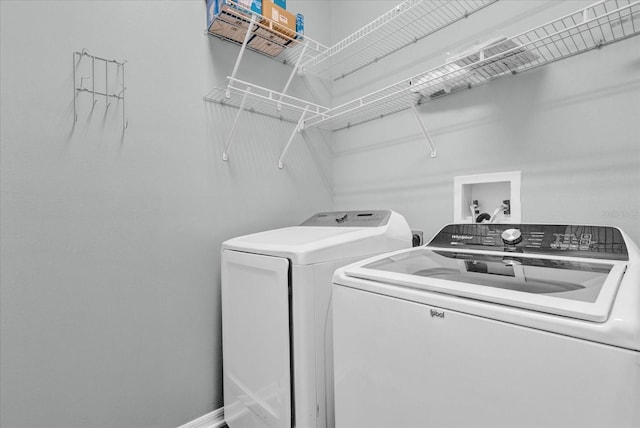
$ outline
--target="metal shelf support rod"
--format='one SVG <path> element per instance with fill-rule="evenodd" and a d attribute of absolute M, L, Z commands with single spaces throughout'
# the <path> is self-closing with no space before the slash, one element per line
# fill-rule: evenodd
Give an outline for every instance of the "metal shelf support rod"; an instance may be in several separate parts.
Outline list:
<path fill-rule="evenodd" d="M 300 118 L 289 139 L 279 159 L 278 164 L 278 169 L 283 169 L 284 165 L 283 161 L 286 154 L 296 134 L 302 131 L 304 123 L 304 119 L 308 110 L 308 105 L 304 110 Z"/>
<path fill-rule="evenodd" d="M 248 26 L 247 31 L 245 35 L 244 40 L 234 66 L 228 85 L 226 95 L 227 100 L 231 97 L 230 88 L 232 81 L 235 77 L 237 73 L 240 64 L 248 43 L 250 37 L 253 30 L 254 24 L 256 20 L 256 15 L 252 14 L 251 20 Z"/>
<path fill-rule="evenodd" d="M 417 110 L 414 104 L 411 102 L 411 110 L 413 111 L 422 133 L 430 148 L 431 152 L 430 154 L 433 159 L 437 154 L 432 140 L 426 128 L 423 123 Z"/>
<path fill-rule="evenodd" d="M 241 104 L 237 113 L 234 121 L 232 125 L 232 128 L 228 137 L 227 142 L 225 148 L 223 152 L 223 161 L 228 161 L 228 152 L 234 136 L 238 123 L 241 114 L 242 114 L 247 97 L 250 91 L 250 87 L 247 87 L 246 91 L 243 96 Z"/>
<path fill-rule="evenodd" d="M 122 92 L 121 90 L 122 98 L 122 106 L 123 126 L 123 133 L 127 126 L 127 124 L 125 112 L 125 104 L 124 93 L 126 89 L 125 84 L 125 70 L 124 63 L 122 63 Z"/>
<path fill-rule="evenodd" d="M 75 51 L 73 54 L 73 87 L 74 107 L 74 122 L 78 121 L 77 120 L 77 102 L 76 97 L 77 99 L 76 80 L 76 63 L 75 58 L 77 53 Z"/>
<path fill-rule="evenodd" d="M 93 104 L 94 106 L 96 102 L 95 97 L 95 57 L 92 56 L 92 98 Z M 106 88 L 105 91 L 106 93 Z"/>
<path fill-rule="evenodd" d="M 105 100 L 107 108 L 110 104 L 109 100 L 109 96 L 107 95 L 108 91 L 108 63 L 105 62 Z"/>
<path fill-rule="evenodd" d="M 287 91 L 289 87 L 294 75 L 299 69 L 299 65 L 304 55 L 307 48 L 307 42 L 305 42 L 303 46 L 302 50 L 296 64 L 291 72 L 277 103 L 276 107 L 279 112 L 282 108 L 281 102 L 283 97 Z"/>

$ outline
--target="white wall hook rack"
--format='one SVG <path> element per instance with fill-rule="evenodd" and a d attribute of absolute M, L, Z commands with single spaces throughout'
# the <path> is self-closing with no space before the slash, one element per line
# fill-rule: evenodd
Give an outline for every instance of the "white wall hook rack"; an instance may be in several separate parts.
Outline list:
<path fill-rule="evenodd" d="M 96 94 L 99 98 L 104 97 L 105 103 L 105 109 L 108 109 L 113 98 L 122 103 L 122 126 L 123 132 L 127 128 L 128 124 L 125 107 L 125 68 L 126 60 L 120 61 L 100 57 L 90 54 L 86 49 L 82 49 L 82 52 L 73 52 L 73 88 L 74 110 L 74 122 L 77 122 L 77 98 L 79 93 L 84 92 L 92 94 L 92 106 L 95 106 L 98 101 Z M 91 62 L 91 77 L 81 75 L 79 85 L 77 79 L 77 71 L 84 58 L 88 58 Z M 96 62 L 104 66 L 104 90 L 96 89 Z M 110 91 L 110 87 L 114 83 L 109 81 L 109 71 L 115 66 L 115 79 L 119 88 L 121 88 L 120 92 Z M 85 87 L 85 80 L 89 81 L 91 89 Z"/>

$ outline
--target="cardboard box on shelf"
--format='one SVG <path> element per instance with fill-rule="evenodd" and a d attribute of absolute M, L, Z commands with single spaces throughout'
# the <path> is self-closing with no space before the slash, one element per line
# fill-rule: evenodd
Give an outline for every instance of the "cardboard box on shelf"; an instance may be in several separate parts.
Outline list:
<path fill-rule="evenodd" d="M 265 39 L 283 46 L 287 46 L 292 39 L 286 36 L 280 32 L 274 31 L 270 27 L 262 26 L 258 26 L 255 33 Z M 266 21 L 264 21 L 262 25 L 266 25 Z"/>
<path fill-rule="evenodd" d="M 225 19 L 219 18 L 214 20 L 209 28 L 209 32 L 240 43 L 243 43 L 247 30 L 248 24 L 240 19 L 237 19 L 235 23 L 228 22 L 232 17 Z"/>
<path fill-rule="evenodd" d="M 263 19 L 257 33 L 266 38 L 269 31 L 271 31 L 284 38 L 286 43 L 296 37 L 296 17 L 292 14 L 269 0 L 265 0 L 262 4 L 262 15 L 268 19 Z"/>
<path fill-rule="evenodd" d="M 207 0 L 207 27 L 209 32 L 239 42 L 243 42 L 250 20 L 250 13 L 252 12 L 258 15 L 262 15 L 262 0 Z"/>
<path fill-rule="evenodd" d="M 280 54 L 284 50 L 284 46 L 281 45 L 271 40 L 266 39 L 256 34 L 249 42 L 247 46 L 251 48 L 261 52 L 269 56 L 274 57 Z"/>

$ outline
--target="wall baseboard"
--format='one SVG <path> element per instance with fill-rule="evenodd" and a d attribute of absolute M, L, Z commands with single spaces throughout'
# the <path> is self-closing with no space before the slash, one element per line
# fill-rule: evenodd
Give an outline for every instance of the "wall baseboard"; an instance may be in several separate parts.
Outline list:
<path fill-rule="evenodd" d="M 204 415 L 185 424 L 177 428 L 223 428 L 227 426 L 224 420 L 224 408 L 219 408 L 219 409 Z"/>

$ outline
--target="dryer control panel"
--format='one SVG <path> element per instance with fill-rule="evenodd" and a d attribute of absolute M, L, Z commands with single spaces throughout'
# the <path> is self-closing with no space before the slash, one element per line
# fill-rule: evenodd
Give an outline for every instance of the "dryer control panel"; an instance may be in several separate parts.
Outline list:
<path fill-rule="evenodd" d="M 561 255 L 575 257 L 582 257 L 618 260 L 628 260 L 628 254 L 624 239 L 618 228 L 605 226 L 569 225 L 530 224 L 452 224 L 444 227 L 432 240 L 427 246 L 446 248 L 477 249 L 496 251 Z"/>
<path fill-rule="evenodd" d="M 391 215 L 391 211 L 381 210 L 376 210 L 372 211 L 345 211 L 318 213 L 313 216 L 299 226 L 342 227 L 376 227 L 383 226 L 387 224 Z"/>

